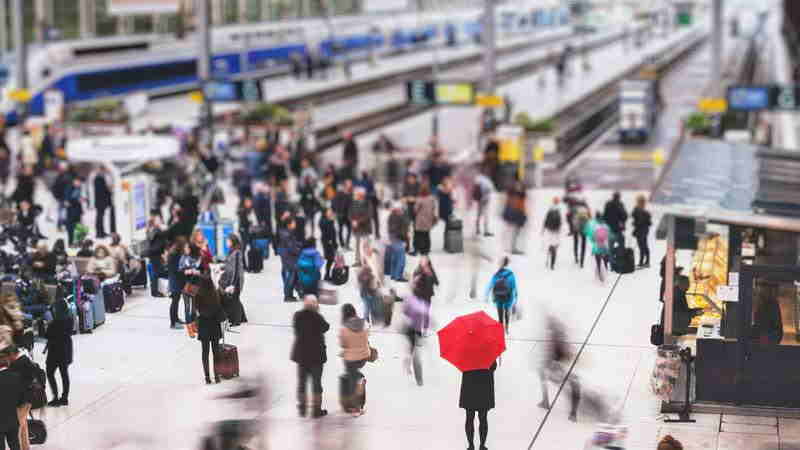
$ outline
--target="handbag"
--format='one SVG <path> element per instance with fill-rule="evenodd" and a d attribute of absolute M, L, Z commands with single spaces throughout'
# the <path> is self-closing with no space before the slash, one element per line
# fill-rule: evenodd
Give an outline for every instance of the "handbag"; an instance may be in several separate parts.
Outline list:
<path fill-rule="evenodd" d="M 182 292 L 184 294 L 191 297 L 195 297 L 198 294 L 199 290 L 199 285 L 192 283 L 187 282 L 184 285 Z"/>
<path fill-rule="evenodd" d="M 196 321 L 189 323 L 185 326 L 188 336 L 192 339 L 196 339 L 198 332 L 198 326 Z"/>
<path fill-rule="evenodd" d="M 378 350 L 374 347 L 370 347 L 370 355 L 368 359 L 368 361 L 372 363 L 376 362 L 379 358 Z"/>
<path fill-rule="evenodd" d="M 32 413 L 29 412 L 29 417 L 31 417 L 27 420 L 28 430 L 28 435 L 30 444 L 35 445 L 41 445 L 46 443 L 47 439 L 47 429 L 45 424 L 42 420 L 34 419 Z"/>

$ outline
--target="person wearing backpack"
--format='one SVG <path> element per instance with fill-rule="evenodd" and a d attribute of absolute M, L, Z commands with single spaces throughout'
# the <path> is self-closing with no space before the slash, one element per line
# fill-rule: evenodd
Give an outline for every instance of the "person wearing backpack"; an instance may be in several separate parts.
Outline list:
<path fill-rule="evenodd" d="M 591 212 L 584 198 L 573 198 L 570 202 L 570 206 L 567 218 L 570 228 L 570 233 L 573 238 L 573 250 L 576 264 L 583 268 L 585 259 L 587 238 L 583 231 L 586 225 L 591 220 Z"/>
<path fill-rule="evenodd" d="M 514 273 L 508 267 L 510 261 L 507 256 L 502 259 L 500 268 L 492 278 L 488 286 L 485 298 L 488 300 L 490 293 L 497 308 L 498 314 L 498 321 L 504 325 L 507 335 L 509 331 L 509 322 L 512 309 L 516 303 L 518 298 L 518 292 Z"/>
<path fill-rule="evenodd" d="M 300 289 L 303 295 L 318 295 L 319 291 L 319 283 L 321 279 L 321 270 L 324 264 L 323 258 L 316 247 L 316 239 L 312 237 L 306 240 L 297 262 L 297 277 Z"/>
<path fill-rule="evenodd" d="M 546 247 L 547 245 L 548 256 L 547 265 L 550 270 L 554 270 L 557 255 L 557 251 L 560 243 L 562 220 L 560 209 L 559 210 L 560 198 L 554 197 L 552 206 L 547 212 L 542 231 Z"/>
<path fill-rule="evenodd" d="M 608 259 L 610 252 L 610 243 L 612 234 L 608 226 L 604 222 L 602 213 L 598 212 L 594 220 L 587 223 L 584 229 L 584 233 L 592 243 L 592 254 L 594 255 L 596 263 L 596 274 L 599 281 L 603 282 L 605 278 L 605 273 L 608 269 Z"/>

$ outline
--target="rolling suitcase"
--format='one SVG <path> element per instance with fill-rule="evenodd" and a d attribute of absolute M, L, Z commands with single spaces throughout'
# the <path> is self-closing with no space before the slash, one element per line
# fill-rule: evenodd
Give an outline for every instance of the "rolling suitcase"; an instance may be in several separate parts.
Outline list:
<path fill-rule="evenodd" d="M 366 379 L 362 376 L 353 384 L 351 378 L 346 374 L 344 374 L 339 376 L 340 404 L 345 411 L 356 409 L 361 410 L 364 408 L 366 401 L 366 391 L 365 393 Z"/>
<path fill-rule="evenodd" d="M 216 375 L 224 379 L 231 379 L 239 376 L 239 367 L 238 350 L 236 346 L 229 344 L 223 342 L 220 346 L 219 350 L 214 359 L 214 370 Z"/>
<path fill-rule="evenodd" d="M 94 328 L 94 310 L 91 299 L 85 298 L 84 299 L 80 306 L 79 311 L 79 325 L 81 334 L 87 333 L 91 333 Z"/>
<path fill-rule="evenodd" d="M 145 259 L 139 260 L 139 265 L 140 269 L 132 274 L 130 281 L 130 286 L 137 288 L 146 288 L 148 285 L 148 273 L 149 267 Z"/>
<path fill-rule="evenodd" d="M 121 311 L 124 306 L 125 300 L 125 294 L 120 282 L 114 282 L 102 286 L 102 294 L 105 310 L 108 313 L 115 313 Z"/>
<path fill-rule="evenodd" d="M 258 248 L 253 246 L 247 250 L 247 259 L 246 263 L 247 271 L 251 273 L 260 273 L 263 269 L 263 264 L 264 260 L 262 251 Z"/>
<path fill-rule="evenodd" d="M 621 274 L 627 274 L 635 272 L 635 257 L 633 249 L 625 247 L 616 247 L 613 251 L 611 266 L 612 271 Z"/>
<path fill-rule="evenodd" d="M 459 219 L 452 218 L 446 223 L 445 238 L 445 251 L 449 253 L 463 253 L 464 248 L 463 241 L 463 222 Z"/>
<path fill-rule="evenodd" d="M 105 295 L 96 295 L 91 297 L 90 301 L 92 305 L 94 320 L 94 327 L 96 328 L 104 324 L 106 319 Z"/>

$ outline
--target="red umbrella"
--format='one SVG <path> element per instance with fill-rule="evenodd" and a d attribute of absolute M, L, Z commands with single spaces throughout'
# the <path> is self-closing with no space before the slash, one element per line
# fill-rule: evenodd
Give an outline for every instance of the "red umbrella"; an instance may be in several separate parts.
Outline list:
<path fill-rule="evenodd" d="M 449 361 L 463 372 L 474 370 L 488 369 L 492 364 L 506 349 L 504 329 L 502 325 L 484 312 L 480 311 L 475 313 L 458 317 L 438 332 L 440 348 L 440 356 Z"/>

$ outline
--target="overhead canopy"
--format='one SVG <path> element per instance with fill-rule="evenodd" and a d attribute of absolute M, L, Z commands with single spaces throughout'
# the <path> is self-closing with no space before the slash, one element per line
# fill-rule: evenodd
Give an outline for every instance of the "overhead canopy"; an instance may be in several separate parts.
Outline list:
<path fill-rule="evenodd" d="M 98 137 L 69 140 L 67 145 L 66 152 L 68 160 L 72 162 L 103 163 L 115 163 L 119 164 L 136 163 L 173 158 L 180 153 L 180 142 L 177 138 L 158 136 L 115 136 L 113 137 Z"/>

